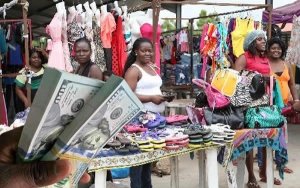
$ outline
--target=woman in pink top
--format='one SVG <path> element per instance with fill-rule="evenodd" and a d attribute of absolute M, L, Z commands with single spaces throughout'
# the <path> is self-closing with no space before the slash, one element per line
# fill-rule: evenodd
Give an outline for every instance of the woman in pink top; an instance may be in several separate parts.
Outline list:
<path fill-rule="evenodd" d="M 256 71 L 266 76 L 270 76 L 270 67 L 268 59 L 265 54 L 266 50 L 266 37 L 264 31 L 260 30 L 256 30 L 249 33 L 246 37 L 244 43 L 244 49 L 245 53 L 239 57 L 236 61 L 234 66 L 236 70 L 240 71 L 245 70 Z M 248 172 L 248 181 L 247 186 L 250 188 L 260 188 L 260 187 L 256 180 L 253 169 L 253 164 L 254 160 L 253 155 L 253 150 L 247 152 L 246 160 L 246 164 Z M 263 151 L 263 164 L 261 172 L 260 170 L 260 175 L 261 181 L 266 182 L 265 172 L 266 168 L 266 151 L 264 146 Z M 279 185 L 281 184 L 280 180 L 274 178 L 274 184 Z"/>

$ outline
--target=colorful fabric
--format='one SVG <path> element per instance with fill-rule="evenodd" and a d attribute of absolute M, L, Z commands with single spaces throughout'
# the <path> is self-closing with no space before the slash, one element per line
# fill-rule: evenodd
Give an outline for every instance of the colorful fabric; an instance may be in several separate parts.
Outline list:
<path fill-rule="evenodd" d="M 281 128 L 259 129 L 247 129 L 237 130 L 234 138 L 233 145 L 233 150 L 231 158 L 231 160 L 235 160 L 246 153 L 246 152 L 251 150 L 256 147 L 269 147 L 276 151 L 279 151 L 279 156 L 280 154 L 281 159 L 279 167 L 279 174 L 282 179 L 283 179 L 283 173 L 284 168 L 288 161 L 287 147 L 286 138 L 286 134 L 285 132 L 286 126 L 285 126 Z"/>
<path fill-rule="evenodd" d="M 123 156 L 119 155 L 104 157 L 96 156 L 94 160 L 91 163 L 89 169 L 90 172 L 99 170 L 117 168 L 121 168 L 128 167 L 137 166 L 153 162 L 162 159 L 175 156 L 178 156 L 192 152 L 195 152 L 201 150 L 215 148 L 217 147 L 219 150 L 219 154 L 218 159 L 219 163 L 221 163 L 223 167 L 227 167 L 231 154 L 232 145 L 230 144 L 221 147 L 220 145 L 211 144 L 209 145 L 203 145 L 198 148 L 188 148 L 184 147 L 177 150 L 171 150 L 157 149 L 153 151 Z M 63 158 L 71 159 L 75 157 L 72 156 L 64 155 Z"/>

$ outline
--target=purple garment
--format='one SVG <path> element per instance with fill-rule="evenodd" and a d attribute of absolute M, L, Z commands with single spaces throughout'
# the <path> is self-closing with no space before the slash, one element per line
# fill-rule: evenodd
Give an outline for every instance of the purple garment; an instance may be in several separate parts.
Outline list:
<path fill-rule="evenodd" d="M 281 7 L 279 7 L 273 10 L 272 13 L 272 22 L 273 24 L 282 23 L 292 23 L 293 21 L 293 16 L 296 15 L 297 17 L 300 16 L 300 0 L 298 0 L 293 3 L 287 4 Z M 264 23 L 268 22 L 269 18 L 269 13 L 268 11 L 264 11 L 262 16 L 262 20 Z"/>

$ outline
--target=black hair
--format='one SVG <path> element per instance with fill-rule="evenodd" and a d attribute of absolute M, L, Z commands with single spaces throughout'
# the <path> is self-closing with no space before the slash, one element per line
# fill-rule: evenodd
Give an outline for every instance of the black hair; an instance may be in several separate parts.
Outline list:
<path fill-rule="evenodd" d="M 257 54 L 256 44 L 256 40 L 258 39 L 253 40 L 250 44 L 249 44 L 247 52 L 248 50 L 252 56 L 260 55 L 261 54 Z M 266 40 L 265 37 L 264 40 Z"/>
<path fill-rule="evenodd" d="M 37 50 L 38 49 L 32 48 L 29 52 L 29 58 L 31 58 L 31 57 L 35 52 L 41 60 L 41 64 L 43 64 L 47 63 L 47 59 L 43 54 L 42 52 Z"/>
<path fill-rule="evenodd" d="M 136 54 L 135 54 L 138 49 L 139 49 L 141 44 L 144 43 L 148 43 L 152 45 L 153 46 L 151 41 L 149 39 L 145 38 L 139 38 L 134 42 L 133 47 L 127 58 L 124 68 L 123 77 L 124 77 L 126 72 L 130 67 L 136 60 Z"/>
<path fill-rule="evenodd" d="M 86 42 L 88 45 L 90 50 L 91 50 L 91 46 L 90 39 L 89 41 L 86 37 L 82 37 L 82 38 L 77 39 L 74 44 L 74 47 L 77 43 L 82 42 Z"/>
<path fill-rule="evenodd" d="M 275 38 L 271 38 L 268 42 L 268 51 L 270 51 L 271 46 L 275 44 L 278 44 L 280 47 L 282 51 L 282 53 L 280 57 L 282 59 L 285 57 L 287 49 L 286 50 L 286 46 L 282 40 L 277 37 L 273 37 Z"/>

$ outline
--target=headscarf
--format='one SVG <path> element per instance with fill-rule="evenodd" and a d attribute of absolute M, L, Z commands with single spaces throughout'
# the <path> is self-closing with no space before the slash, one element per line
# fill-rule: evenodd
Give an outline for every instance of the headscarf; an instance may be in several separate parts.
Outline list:
<path fill-rule="evenodd" d="M 262 30 L 255 30 L 249 33 L 248 34 L 245 39 L 244 42 L 243 47 L 245 52 L 246 51 L 247 51 L 249 47 L 250 44 L 255 40 L 260 37 L 262 37 L 266 39 L 266 35 L 264 31 Z"/>

